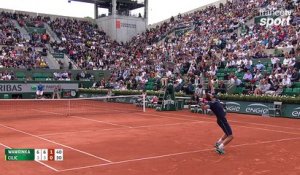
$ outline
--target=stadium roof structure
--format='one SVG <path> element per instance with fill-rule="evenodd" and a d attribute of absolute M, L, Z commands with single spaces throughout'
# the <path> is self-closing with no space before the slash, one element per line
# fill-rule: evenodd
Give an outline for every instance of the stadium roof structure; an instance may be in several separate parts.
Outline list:
<path fill-rule="evenodd" d="M 144 7 L 145 6 L 144 3 L 139 2 L 136 0 L 117 0 L 117 9 L 121 11 L 128 10 L 133 10 Z M 69 0 L 69 2 L 74 1 L 89 3 L 91 3 L 97 5 L 97 7 L 101 8 L 105 8 L 107 9 L 111 8 L 112 4 L 112 0 Z"/>

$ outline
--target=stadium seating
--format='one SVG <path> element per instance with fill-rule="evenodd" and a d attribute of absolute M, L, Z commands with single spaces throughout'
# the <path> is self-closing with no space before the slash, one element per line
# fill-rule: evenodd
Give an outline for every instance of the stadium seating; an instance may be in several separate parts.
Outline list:
<path fill-rule="evenodd" d="M 8 42 L 7 38 L 0 38 L 1 43 L 5 45 L 17 44 L 23 39 L 10 20 L 16 19 L 21 27 L 25 27 L 29 33 L 34 28 L 44 31 L 43 25 L 46 21 L 54 32 L 62 42 L 51 42 L 50 45 L 55 53 L 59 53 L 60 57 L 66 54 L 83 70 L 110 70 L 112 74 L 110 80 L 112 84 L 128 84 L 132 80 L 137 81 L 134 88 L 152 90 L 158 90 L 160 78 L 165 77 L 170 69 L 169 79 L 175 80 L 178 75 L 182 76 L 184 82 L 178 91 L 185 91 L 187 87 L 195 90 L 196 86 L 195 80 L 196 76 L 201 77 L 202 73 L 206 73 L 203 78 L 206 84 L 212 80 L 215 87 L 220 80 L 229 81 L 235 76 L 246 86 L 236 88 L 233 93 L 239 94 L 245 93 L 250 86 L 258 86 L 261 78 L 271 80 L 268 76 L 276 71 L 271 62 L 274 56 L 280 56 L 281 71 L 295 66 L 290 63 L 284 63 L 283 58 L 289 57 L 296 58 L 300 53 L 300 45 L 298 36 L 299 26 L 281 26 L 266 28 L 252 22 L 254 19 L 256 10 L 265 7 L 264 1 L 255 2 L 251 1 L 239 1 L 235 3 L 229 2 L 219 7 L 212 6 L 187 14 L 177 16 L 134 37 L 127 43 L 117 43 L 113 41 L 92 22 L 82 19 L 35 17 L 22 14 L 15 15 L 3 12 L 0 17 L 2 29 L 4 25 L 9 26 L 9 30 L 14 30 L 13 40 Z M 261 70 L 262 76 L 250 82 L 243 82 L 244 70 L 242 63 L 236 62 L 240 58 L 245 62 L 251 59 L 252 63 L 250 69 L 252 74 L 255 74 L 257 64 L 261 63 L 265 67 Z M 0 66 L 4 67 L 31 68 L 42 68 L 47 66 L 41 58 L 37 57 L 26 62 L 18 60 L 20 64 L 13 64 L 9 61 L 0 62 Z M 31 36 L 33 42 L 26 43 L 26 48 L 35 48 L 43 46 L 46 42 L 41 42 L 38 32 L 33 32 Z M 291 88 L 284 88 L 283 95 L 299 95 L 300 82 L 294 82 Z M 33 79 L 38 81 L 46 79 L 54 75 L 41 72 L 33 74 Z M 16 79 L 26 79 L 25 75 L 16 71 Z M 218 65 L 216 73 L 211 70 L 211 63 Z M 291 7 L 288 1 L 283 1 L 281 5 Z M 150 77 L 150 72 L 154 72 L 157 78 Z M 299 4 L 292 4 L 292 7 L 299 7 Z M 235 65 L 225 66 L 233 61 Z M 276 9 L 280 4 L 273 4 Z M 297 14 L 300 8 L 295 8 Z M 0 30 L 2 34 L 4 30 Z"/>

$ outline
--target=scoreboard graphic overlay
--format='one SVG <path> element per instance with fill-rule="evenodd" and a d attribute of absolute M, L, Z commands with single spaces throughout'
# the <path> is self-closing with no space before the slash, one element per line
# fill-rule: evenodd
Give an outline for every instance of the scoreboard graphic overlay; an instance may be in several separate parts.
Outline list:
<path fill-rule="evenodd" d="M 5 149 L 5 160 L 8 161 L 62 161 L 64 160 L 64 156 L 63 149 Z"/>

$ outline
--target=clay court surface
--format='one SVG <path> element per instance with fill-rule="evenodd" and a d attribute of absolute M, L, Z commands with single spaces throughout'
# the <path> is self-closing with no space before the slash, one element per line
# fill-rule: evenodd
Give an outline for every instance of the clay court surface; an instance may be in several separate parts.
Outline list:
<path fill-rule="evenodd" d="M 213 116 L 195 114 L 188 111 L 164 112 L 159 112 L 149 109 L 144 113 L 132 105 L 114 104 L 110 106 L 104 104 L 98 111 L 88 109 L 84 111 L 79 106 L 71 110 L 76 112 L 71 116 L 66 117 L 57 109 L 38 108 L 34 106 L 22 109 L 23 116 L 14 114 L 14 110 L 1 107 L 0 112 L 0 174 L 7 175 L 157 175 L 184 175 L 208 175 L 212 174 L 241 175 L 258 175 L 265 174 L 300 175 L 300 120 L 280 118 L 273 118 L 236 114 L 228 114 L 228 119 L 233 129 L 235 139 L 226 149 L 226 155 L 219 155 L 214 152 L 214 143 L 221 136 L 222 132 L 218 127 Z M 10 162 L 4 160 L 4 148 L 64 148 L 64 162 Z"/>

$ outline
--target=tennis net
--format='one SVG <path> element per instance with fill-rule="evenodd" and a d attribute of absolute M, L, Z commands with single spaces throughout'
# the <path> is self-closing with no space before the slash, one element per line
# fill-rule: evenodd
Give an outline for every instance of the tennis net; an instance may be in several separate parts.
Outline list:
<path fill-rule="evenodd" d="M 27 118 L 39 117 L 44 116 L 54 117 L 61 116 L 74 116 L 94 114 L 97 115 L 111 114 L 124 113 L 145 112 L 145 99 L 143 96 L 133 95 L 126 96 L 119 96 L 103 97 L 87 98 L 65 99 L 6 99 L 0 100 L 0 120 L 6 120 L 18 118 L 22 117 L 26 119 Z"/>

